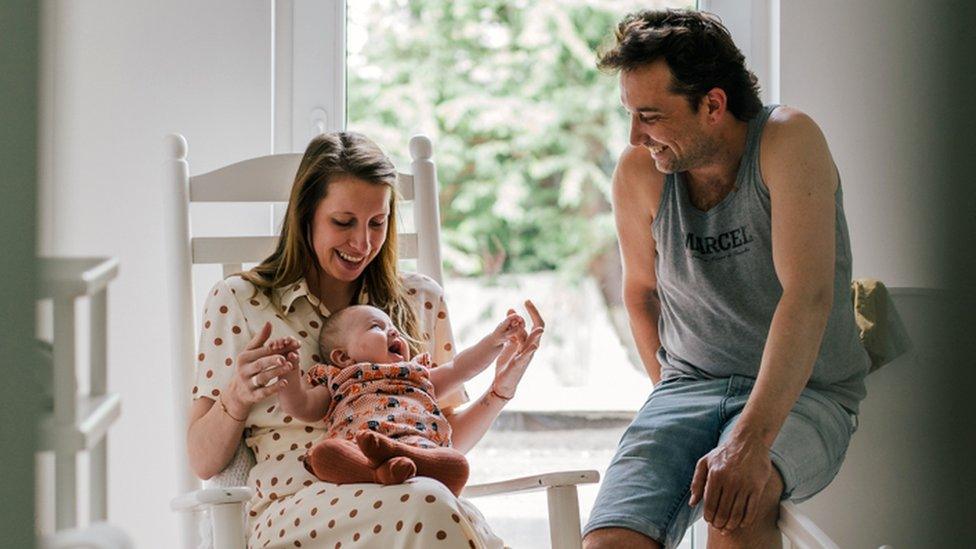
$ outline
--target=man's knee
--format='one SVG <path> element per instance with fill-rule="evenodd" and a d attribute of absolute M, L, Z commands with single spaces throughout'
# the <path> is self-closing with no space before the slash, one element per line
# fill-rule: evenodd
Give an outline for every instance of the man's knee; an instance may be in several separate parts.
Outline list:
<path fill-rule="evenodd" d="M 583 538 L 583 545 L 584 549 L 661 549 L 662 545 L 656 541 L 645 535 L 635 531 L 623 528 L 601 528 L 590 532 Z"/>
<path fill-rule="evenodd" d="M 718 530 L 709 526 L 709 540 L 716 540 L 710 543 L 709 547 L 754 547 L 767 546 L 771 541 L 779 537 L 777 525 L 784 484 L 778 470 L 774 467 L 774 472 L 765 486 L 759 500 L 759 508 L 755 519 L 749 526 L 741 526 L 731 531 Z"/>

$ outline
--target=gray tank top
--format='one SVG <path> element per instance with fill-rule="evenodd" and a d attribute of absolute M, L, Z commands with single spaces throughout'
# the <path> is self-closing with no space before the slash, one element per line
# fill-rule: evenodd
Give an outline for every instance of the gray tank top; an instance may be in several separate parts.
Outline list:
<path fill-rule="evenodd" d="M 760 174 L 759 153 L 762 130 L 775 106 L 767 106 L 749 123 L 746 146 L 737 174 L 736 187 L 719 203 L 704 213 L 691 204 L 684 173 L 666 175 L 661 201 L 652 229 L 656 244 L 657 287 L 661 305 L 659 324 L 661 347 L 658 353 L 663 379 L 684 375 L 713 378 L 735 375 L 757 377 L 771 321 L 782 292 L 772 259 L 770 197 Z M 851 250 L 840 185 L 836 192 L 834 301 L 808 386 L 829 396 L 854 413 L 865 394 L 864 378 L 870 361 L 857 335 L 851 298 Z"/>

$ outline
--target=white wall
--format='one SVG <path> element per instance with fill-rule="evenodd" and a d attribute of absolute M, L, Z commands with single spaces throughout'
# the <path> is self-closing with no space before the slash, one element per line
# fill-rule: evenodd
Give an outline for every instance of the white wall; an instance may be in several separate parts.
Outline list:
<path fill-rule="evenodd" d="M 191 170 L 195 173 L 247 157 L 271 152 L 271 6 L 269 1 L 115 0 L 55 1 L 48 4 L 44 30 L 45 72 L 42 100 L 41 252 L 45 254 L 118 256 L 121 263 L 120 277 L 110 286 L 109 387 L 123 396 L 123 414 L 109 436 L 110 470 L 109 519 L 130 533 L 139 547 L 176 547 L 177 522 L 167 503 L 175 493 L 174 438 L 184 434 L 173 430 L 171 415 L 170 362 L 166 286 L 159 269 L 162 259 L 161 170 L 164 134 L 178 131 L 188 138 Z"/>
<path fill-rule="evenodd" d="M 780 101 L 809 113 L 822 127 L 841 175 L 854 257 L 854 277 L 873 276 L 895 286 L 944 287 L 945 283 L 936 266 L 941 257 L 939 243 L 945 214 L 939 211 L 936 177 L 940 155 L 931 138 L 935 135 L 936 89 L 939 83 L 933 73 L 938 64 L 933 38 L 939 35 L 936 13 L 928 2 L 877 0 L 828 0 L 822 1 L 780 0 Z"/>
<path fill-rule="evenodd" d="M 853 250 L 855 276 L 876 276 L 892 286 L 945 287 L 947 283 L 941 239 L 947 212 L 943 209 L 941 152 L 937 140 L 941 80 L 935 38 L 940 35 L 939 14 L 929 3 L 884 0 L 828 1 L 780 0 L 780 100 L 813 115 L 825 133 L 841 175 Z M 888 543 L 896 547 L 925 547 L 951 517 L 941 521 L 936 507 L 948 497 L 935 487 L 945 486 L 939 452 L 947 415 L 945 392 L 959 363 L 949 359 L 944 339 L 930 329 L 947 316 L 949 300 L 934 293 L 898 296 L 898 304 L 920 352 L 916 360 L 901 360 L 868 377 L 868 396 L 862 404 L 861 427 L 854 437 L 843 468 L 831 486 L 802 507 L 841 547 L 872 548 Z"/>

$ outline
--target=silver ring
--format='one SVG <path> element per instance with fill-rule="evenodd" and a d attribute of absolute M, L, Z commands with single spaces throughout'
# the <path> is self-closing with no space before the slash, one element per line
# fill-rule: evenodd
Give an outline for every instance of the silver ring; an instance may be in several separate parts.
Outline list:
<path fill-rule="evenodd" d="M 256 375 L 249 378 L 251 379 L 251 383 L 254 388 L 260 388 L 261 386 L 257 380 L 257 376 Z"/>

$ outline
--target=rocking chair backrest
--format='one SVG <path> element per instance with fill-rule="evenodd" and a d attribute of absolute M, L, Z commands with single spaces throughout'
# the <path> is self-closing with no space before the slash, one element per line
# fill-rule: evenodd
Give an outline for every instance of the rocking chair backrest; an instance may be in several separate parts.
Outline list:
<path fill-rule="evenodd" d="M 274 250 L 278 236 L 245 236 L 193 237 L 190 221 L 190 204 L 195 203 L 287 203 L 302 155 L 297 153 L 271 155 L 244 160 L 206 173 L 190 176 L 187 158 L 187 142 L 181 135 L 174 134 L 167 137 L 165 212 L 169 225 L 166 230 L 169 287 L 174 356 L 172 388 L 176 413 L 176 444 L 179 481 L 177 494 L 199 489 L 200 481 L 190 472 L 183 434 L 187 427 L 196 343 L 195 312 L 192 266 L 202 264 L 222 264 L 223 277 L 242 270 L 245 265 L 260 262 Z M 418 271 L 442 284 L 438 190 L 431 143 L 427 137 L 419 135 L 410 139 L 411 173 L 398 173 L 398 191 L 402 202 L 413 202 L 413 232 L 398 234 L 400 259 L 416 259 Z M 189 517 L 185 517 L 182 527 L 185 543 L 189 543 L 197 528 Z"/>

